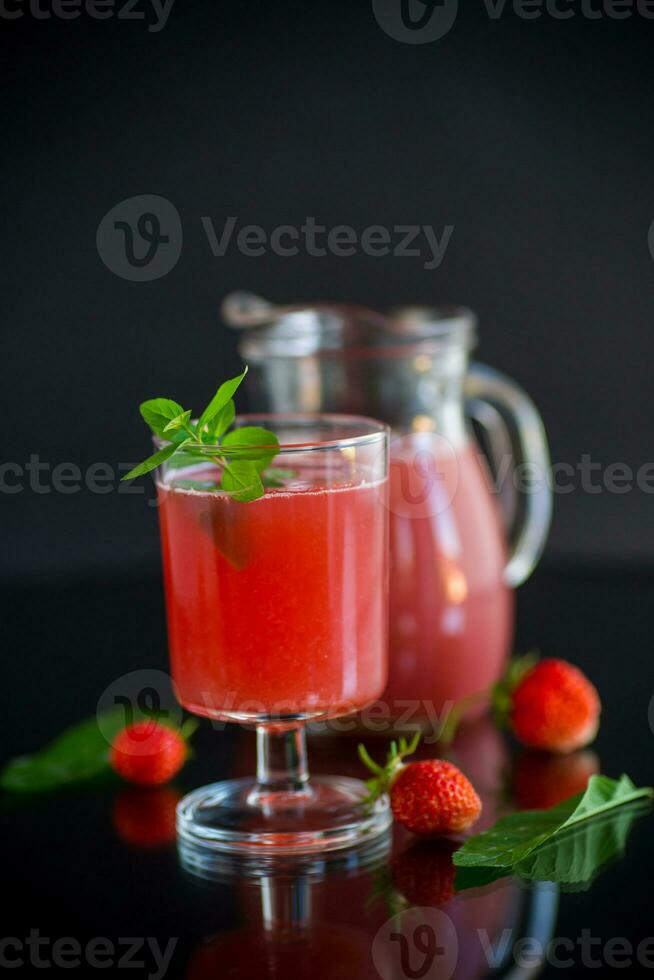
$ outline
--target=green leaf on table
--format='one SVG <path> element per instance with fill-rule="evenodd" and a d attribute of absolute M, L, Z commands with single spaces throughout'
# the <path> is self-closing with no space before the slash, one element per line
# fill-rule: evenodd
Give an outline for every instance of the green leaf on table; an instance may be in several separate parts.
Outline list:
<path fill-rule="evenodd" d="M 161 397 L 145 401 L 140 405 L 139 409 L 142 416 L 154 433 L 159 436 L 163 436 L 166 425 L 173 419 L 174 419 L 184 412 L 183 406 L 171 399 Z"/>
<path fill-rule="evenodd" d="M 580 889 L 588 886 L 601 871 L 608 862 L 624 853 L 628 836 L 635 820 L 651 810 L 651 803 L 646 800 L 636 800 L 565 830 L 536 849 L 518 864 L 513 871 L 525 880 L 554 881 L 569 889 Z"/>
<path fill-rule="evenodd" d="M 620 856 L 624 853 L 629 832 L 637 819 L 651 810 L 651 802 L 645 798 L 625 804 L 557 833 L 509 869 L 505 867 L 482 866 L 457 868 L 456 887 L 458 891 L 483 886 L 509 874 L 515 875 L 526 881 L 549 881 L 557 883 L 566 891 L 581 890 L 589 886 L 610 861 Z"/>
<path fill-rule="evenodd" d="M 586 790 L 548 810 L 525 811 L 502 818 L 489 830 L 469 838 L 453 857 L 457 872 L 457 887 L 471 887 L 488 882 L 506 874 L 514 874 L 546 880 L 564 880 L 564 874 L 569 875 L 568 882 L 588 880 L 593 868 L 604 862 L 611 853 L 618 853 L 637 814 L 633 804 L 639 804 L 641 813 L 644 800 L 648 805 L 654 796 L 652 788 L 637 788 L 625 774 L 617 781 L 605 776 L 593 775 Z"/>
<path fill-rule="evenodd" d="M 243 372 L 239 375 L 222 383 L 198 420 L 198 432 L 202 433 L 205 427 L 227 404 L 233 396 L 248 372 L 247 365 Z"/>
<path fill-rule="evenodd" d="M 108 769 L 109 740 L 125 726 L 125 709 L 121 706 L 102 715 L 101 727 L 98 717 L 94 716 L 67 730 L 35 755 L 14 758 L 5 767 L 0 775 L 0 786 L 3 790 L 26 792 L 38 792 L 57 788 L 91 778 Z"/>
<path fill-rule="evenodd" d="M 174 453 L 180 449 L 180 446 L 176 444 L 170 444 L 161 449 L 136 466 L 121 478 L 121 481 L 133 479 L 139 476 L 146 474 L 155 469 L 162 463 L 171 457 Z"/>

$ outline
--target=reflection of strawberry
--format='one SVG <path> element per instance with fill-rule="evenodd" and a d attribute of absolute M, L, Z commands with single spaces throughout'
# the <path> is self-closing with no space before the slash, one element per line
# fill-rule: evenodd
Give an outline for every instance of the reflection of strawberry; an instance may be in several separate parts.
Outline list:
<path fill-rule="evenodd" d="M 174 777 L 181 768 L 186 760 L 188 752 L 184 735 L 181 731 L 167 727 L 151 719 L 125 727 L 115 738 L 110 753 L 110 762 L 115 771 L 126 780 L 141 785 L 152 786 L 164 783 Z"/>
<path fill-rule="evenodd" d="M 426 836 L 446 835 L 466 830 L 481 814 L 481 802 L 472 785 L 459 769 L 451 763 L 440 759 L 432 759 L 404 764 L 403 759 L 415 751 L 420 737 L 418 732 L 409 745 L 402 737 L 398 745 L 392 741 L 384 768 L 371 759 L 363 746 L 358 747 L 362 762 L 374 773 L 374 778 L 368 781 L 370 803 L 388 791 L 394 818 L 413 833 Z"/>
<path fill-rule="evenodd" d="M 140 847 L 155 847 L 165 845 L 175 841 L 176 825 L 176 806 L 182 794 L 169 787 L 142 788 L 133 786 L 123 789 L 116 797 L 112 813 L 114 827 L 119 836 L 125 843 Z"/>
<path fill-rule="evenodd" d="M 566 755 L 553 755 L 528 749 L 516 759 L 513 775 L 513 794 L 515 805 L 520 809 L 547 809 L 586 789 L 589 777 L 600 772 L 599 760 L 596 754 L 590 750 L 580 751 Z"/>
<path fill-rule="evenodd" d="M 583 747 L 592 741 L 597 733 L 601 708 L 600 700 L 596 689 L 580 670 L 567 662 L 559 659 L 545 659 L 527 669 L 508 693 L 509 700 L 508 715 L 512 728 L 518 740 L 528 747 L 558 752 L 567 752 Z"/>
<path fill-rule="evenodd" d="M 425 840 L 417 841 L 395 858 L 391 869 L 393 884 L 410 905 L 423 906 L 437 906 L 445 904 L 454 894 L 455 867 L 452 860 L 452 854 L 461 846 L 454 841 L 444 839 L 429 841 Z"/>

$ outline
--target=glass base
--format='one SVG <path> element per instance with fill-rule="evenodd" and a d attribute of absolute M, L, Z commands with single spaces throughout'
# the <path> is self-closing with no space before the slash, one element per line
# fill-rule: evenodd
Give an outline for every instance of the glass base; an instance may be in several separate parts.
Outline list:
<path fill-rule="evenodd" d="M 368 791 L 364 783 L 352 778 L 315 776 L 302 789 L 285 791 L 275 790 L 268 791 L 252 778 L 228 780 L 197 789 L 183 798 L 177 806 L 177 832 L 181 842 L 210 850 L 267 855 L 286 854 L 304 854 L 354 846 L 384 833 L 393 821 L 388 798 L 383 796 L 369 810 L 362 805 Z"/>

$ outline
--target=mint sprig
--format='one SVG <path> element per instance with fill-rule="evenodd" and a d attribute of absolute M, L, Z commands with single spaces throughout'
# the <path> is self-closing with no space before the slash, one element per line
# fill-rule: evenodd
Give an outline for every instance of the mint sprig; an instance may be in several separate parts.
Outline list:
<path fill-rule="evenodd" d="M 261 476 L 279 451 L 279 442 L 274 433 L 260 426 L 245 426 L 229 431 L 235 419 L 234 395 L 247 374 L 247 366 L 241 374 L 222 383 L 196 422 L 192 422 L 193 412 L 171 399 L 160 397 L 147 400 L 140 405 L 140 413 L 156 437 L 168 440 L 167 444 L 129 471 L 122 479 L 129 480 L 147 474 L 169 459 L 173 465 L 189 465 L 207 462 L 218 464 L 222 471 L 219 490 L 242 502 L 255 500 L 264 495 L 264 481 Z"/>

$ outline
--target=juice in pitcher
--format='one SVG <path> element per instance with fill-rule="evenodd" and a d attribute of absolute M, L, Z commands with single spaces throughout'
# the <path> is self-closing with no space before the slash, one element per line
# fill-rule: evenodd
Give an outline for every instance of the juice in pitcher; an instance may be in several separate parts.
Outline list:
<path fill-rule="evenodd" d="M 488 478 L 475 446 L 469 442 L 456 451 L 441 438 L 426 432 L 395 438 L 391 447 L 390 486 L 390 535 L 391 557 L 389 681 L 383 698 L 394 717 L 410 713 L 412 720 L 446 711 L 448 703 L 488 687 L 500 674 L 512 636 L 513 597 L 503 575 L 508 553 L 498 507 L 488 490 Z"/>

